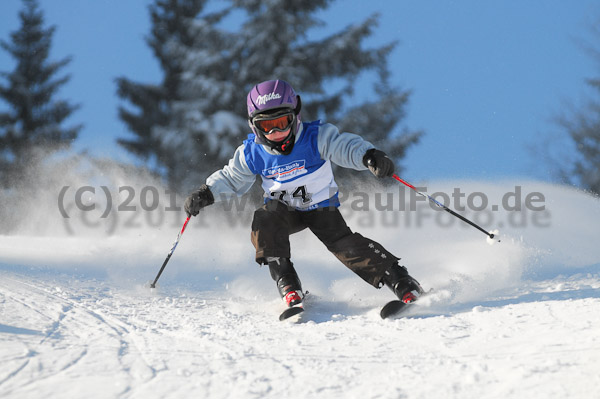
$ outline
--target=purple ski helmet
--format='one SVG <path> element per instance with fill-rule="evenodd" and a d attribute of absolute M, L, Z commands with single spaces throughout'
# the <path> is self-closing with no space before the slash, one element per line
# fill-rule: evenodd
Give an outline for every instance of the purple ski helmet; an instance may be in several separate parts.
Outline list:
<path fill-rule="evenodd" d="M 250 91 L 247 96 L 248 121 L 251 128 L 256 136 L 255 141 L 256 143 L 269 146 L 273 150 L 281 154 L 289 154 L 293 147 L 296 135 L 301 123 L 300 116 L 301 104 L 300 97 L 294 90 L 290 84 L 282 80 L 270 80 L 255 85 Z M 281 141 L 272 141 L 267 138 L 268 132 L 279 131 L 283 131 L 289 129 L 290 133 Z M 271 125 L 268 123 L 280 118 L 282 118 L 286 121 L 283 126 L 277 126 L 272 129 L 263 127 Z"/>

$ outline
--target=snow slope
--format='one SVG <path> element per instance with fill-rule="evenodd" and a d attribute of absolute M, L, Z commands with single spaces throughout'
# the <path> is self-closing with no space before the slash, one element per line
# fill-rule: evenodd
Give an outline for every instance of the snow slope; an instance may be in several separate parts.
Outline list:
<path fill-rule="evenodd" d="M 378 308 L 393 296 L 389 291 L 372 289 L 338 263 L 308 231 L 292 236 L 293 257 L 304 286 L 310 293 L 301 319 L 281 324 L 276 318 L 283 309 L 267 270 L 254 264 L 247 219 L 251 211 L 234 223 L 212 211 L 192 220 L 160 281 L 159 289 L 152 292 L 143 285 L 155 276 L 184 219 L 180 214 L 172 215 L 173 221 L 152 229 L 139 218 L 138 225 L 109 230 L 96 223 L 88 230 L 51 212 L 43 230 L 26 226 L 17 235 L 0 236 L 0 397 L 171 398 L 261 398 L 266 397 L 341 398 L 600 398 L 600 253 L 595 236 L 600 215 L 600 200 L 570 188 L 535 182 L 523 182 L 523 193 L 536 192 L 544 194 L 545 211 L 487 212 L 486 227 L 501 227 L 503 241 L 489 247 L 483 234 L 426 209 L 409 212 L 353 212 L 351 198 L 342 206 L 351 227 L 394 251 L 424 287 L 436 290 L 416 307 L 408 318 L 381 321 Z M 436 191 L 451 193 L 456 186 L 467 193 L 484 192 L 494 204 L 515 186 L 505 182 L 433 182 Z"/>

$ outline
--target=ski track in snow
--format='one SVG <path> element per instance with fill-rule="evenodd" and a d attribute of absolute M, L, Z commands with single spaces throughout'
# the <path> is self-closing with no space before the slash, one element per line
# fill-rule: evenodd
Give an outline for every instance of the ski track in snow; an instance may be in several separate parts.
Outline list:
<path fill-rule="evenodd" d="M 0 238 L 0 398 L 82 397 L 89 398 L 263 398 L 268 397 L 333 398 L 600 398 L 600 256 L 593 235 L 600 211 L 597 199 L 563 188 L 544 185 L 555 228 L 513 231 L 499 244 L 490 247 L 473 231 L 461 229 L 453 236 L 439 235 L 435 225 L 407 232 L 351 227 L 400 252 L 410 271 L 433 293 L 412 308 L 407 318 L 381 321 L 378 308 L 391 298 L 391 293 L 371 288 L 338 264 L 308 233 L 293 239 L 296 264 L 305 287 L 311 291 L 306 300 L 306 313 L 284 324 L 276 319 L 283 308 L 267 270 L 253 264 L 247 228 L 211 232 L 210 243 L 204 229 L 191 230 L 184 235 L 156 290 L 144 289 L 144 283 L 154 277 L 177 232 L 169 229 L 154 236 L 140 234 L 99 238 L 13 236 Z"/>

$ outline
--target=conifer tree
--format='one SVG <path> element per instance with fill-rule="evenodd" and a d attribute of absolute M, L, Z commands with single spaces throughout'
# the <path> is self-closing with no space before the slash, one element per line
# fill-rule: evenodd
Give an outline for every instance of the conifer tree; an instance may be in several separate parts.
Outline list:
<path fill-rule="evenodd" d="M 561 173 L 565 180 L 569 181 L 583 188 L 600 195 L 600 101 L 591 100 L 585 109 L 577 112 L 570 118 L 561 120 L 560 123 L 565 130 L 576 149 L 577 154 L 569 165 L 563 165 Z M 599 82 L 590 81 L 590 85 L 600 92 Z"/>
<path fill-rule="evenodd" d="M 235 113 L 233 105 L 243 99 L 232 75 L 232 54 L 230 50 L 235 43 L 237 34 L 226 32 L 216 27 L 231 10 L 227 9 L 213 13 L 200 13 L 193 19 L 186 20 L 182 25 L 191 41 L 185 42 L 174 42 L 169 44 L 170 51 L 181 57 L 182 72 L 179 76 L 179 85 L 177 91 L 177 99 L 171 102 L 172 107 L 169 121 L 166 125 L 153 129 L 153 135 L 160 140 L 160 147 L 177 158 L 169 171 L 169 183 L 172 187 L 182 190 L 191 190 L 211 172 L 223 166 L 229 159 L 240 142 L 240 133 L 248 127 L 246 119 Z"/>
<path fill-rule="evenodd" d="M 24 7 L 19 14 L 21 25 L 19 29 L 11 34 L 11 41 L 0 41 L 2 48 L 11 54 L 17 64 L 12 72 L 0 72 L 0 76 L 5 80 L 6 84 L 0 83 L 0 99 L 7 103 L 8 110 L 0 113 L 0 166 L 2 184 L 6 187 L 14 185 L 27 166 L 32 167 L 35 160 L 40 161 L 40 148 L 46 154 L 69 146 L 76 138 L 81 126 L 65 128 L 61 125 L 77 107 L 64 100 L 55 99 L 58 90 L 69 81 L 70 76 L 56 77 L 57 73 L 70 62 L 70 57 L 54 62 L 48 60 L 55 27 L 44 28 L 44 17 L 36 0 L 24 0 Z"/>
<path fill-rule="evenodd" d="M 194 60 L 190 49 L 196 48 L 225 46 L 217 32 L 212 27 L 225 15 L 222 13 L 202 15 L 207 0 L 157 0 L 150 8 L 152 23 L 151 36 L 146 40 L 160 64 L 163 74 L 163 80 L 157 84 L 139 83 L 124 77 L 117 79 L 118 91 L 119 96 L 130 103 L 119 108 L 120 116 L 134 136 L 133 138 L 122 138 L 118 141 L 124 148 L 143 159 L 154 164 L 154 169 L 166 178 L 168 184 L 173 188 L 181 189 L 187 176 L 201 165 L 190 150 L 197 147 L 194 143 L 194 121 L 198 120 L 205 124 L 209 123 L 199 108 L 194 114 L 186 111 L 204 98 L 207 102 L 209 94 L 203 87 L 188 83 L 191 75 L 202 75 L 209 79 L 217 79 L 215 75 L 227 71 L 226 62 L 219 55 L 206 52 L 199 55 L 199 60 L 207 65 L 206 61 L 211 55 L 213 65 L 205 69 L 198 66 L 198 60 Z M 210 149 L 206 148 L 203 153 L 213 154 Z"/>
<path fill-rule="evenodd" d="M 330 6 L 331 0 L 230 0 L 220 13 L 203 14 L 204 1 L 182 0 L 157 0 L 153 10 L 153 40 L 149 41 L 159 59 L 165 58 L 179 67 L 171 68 L 169 63 L 160 61 L 166 76 L 174 76 L 171 86 L 167 86 L 168 79 L 158 86 L 135 84 L 124 79 L 120 80 L 120 94 L 143 111 L 137 114 L 121 111 L 122 118 L 138 137 L 135 141 L 120 141 L 131 151 L 145 157 L 155 156 L 166 170 L 165 176 L 176 188 L 187 190 L 198 184 L 211 172 L 224 165 L 249 131 L 246 120 L 245 95 L 253 85 L 265 80 L 278 78 L 289 81 L 303 97 L 302 117 L 306 121 L 318 118 L 337 124 L 341 130 L 360 134 L 382 147 L 395 159 L 401 159 L 406 149 L 418 140 L 419 132 L 398 131 L 398 126 L 405 114 L 404 109 L 409 93 L 389 84 L 387 58 L 396 44 L 392 43 L 376 48 L 365 48 L 364 41 L 372 34 L 377 21 L 377 15 L 318 40 L 309 39 L 309 30 L 323 24 L 314 14 Z M 352 97 L 357 79 L 368 71 L 376 79 L 371 102 L 361 102 Z M 177 17 L 179 22 L 172 25 L 177 34 L 166 34 L 169 30 L 161 25 L 164 18 Z M 236 11 L 236 30 L 222 23 L 231 11 Z M 177 10 L 189 3 L 195 4 L 183 18 Z M 158 9 L 163 17 L 157 18 Z"/>
<path fill-rule="evenodd" d="M 393 42 L 374 48 L 365 48 L 365 40 L 372 35 L 378 19 L 377 15 L 366 18 L 363 22 L 333 33 L 319 40 L 308 40 L 310 29 L 324 24 L 314 16 L 319 11 L 327 8 L 333 0 L 273 0 L 266 2 L 258 0 L 233 0 L 236 6 L 245 10 L 248 18 L 241 31 L 242 40 L 238 40 L 239 71 L 234 75 L 238 81 L 238 86 L 249 90 L 252 85 L 266 79 L 281 78 L 290 82 L 295 89 L 302 94 L 303 106 L 303 116 L 305 120 L 321 118 L 338 126 L 340 130 L 359 134 L 377 146 L 384 148 L 392 158 L 398 161 L 403 158 L 408 147 L 417 142 L 421 134 L 398 126 L 405 115 L 405 106 L 411 93 L 389 84 L 388 56 L 397 44 Z M 364 77 L 369 71 L 375 78 L 372 100 L 360 103 L 354 96 L 357 80 Z M 343 169 L 337 172 L 339 177 L 352 172 Z M 243 100 L 239 112 L 246 112 Z"/>
<path fill-rule="evenodd" d="M 593 97 L 589 99 L 582 109 L 574 111 L 570 116 L 562 116 L 558 118 L 558 123 L 574 146 L 576 150 L 576 157 L 566 157 L 558 160 L 561 177 L 565 180 L 600 195 L 600 78 L 592 78 L 587 80 L 588 86 L 592 89 Z M 600 46 L 591 44 L 589 50 L 600 66 Z M 600 19 L 592 29 L 596 40 L 600 39 Z"/>

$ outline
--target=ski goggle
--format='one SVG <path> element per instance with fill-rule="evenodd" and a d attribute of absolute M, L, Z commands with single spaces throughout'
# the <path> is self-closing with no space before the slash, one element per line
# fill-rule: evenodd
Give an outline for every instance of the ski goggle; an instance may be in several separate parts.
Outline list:
<path fill-rule="evenodd" d="M 295 118 L 293 112 L 288 112 L 282 115 L 281 114 L 272 116 L 264 116 L 259 115 L 253 118 L 252 122 L 255 127 L 267 135 L 274 131 L 285 131 L 291 128 Z"/>

